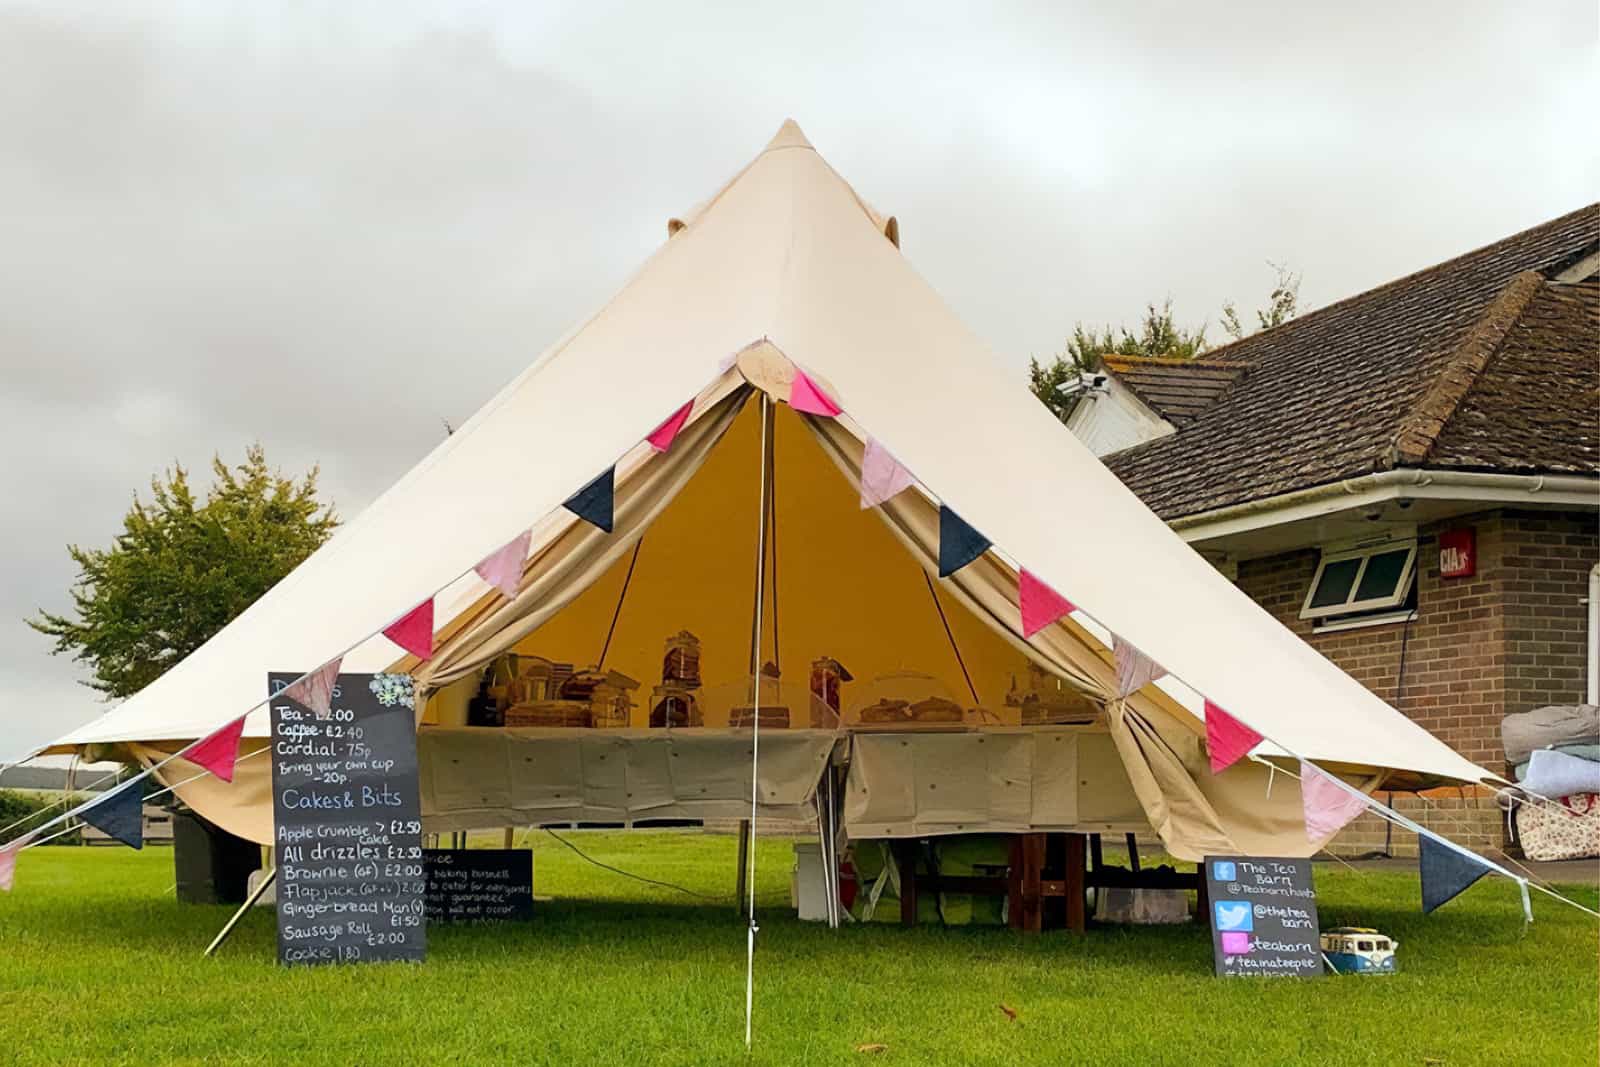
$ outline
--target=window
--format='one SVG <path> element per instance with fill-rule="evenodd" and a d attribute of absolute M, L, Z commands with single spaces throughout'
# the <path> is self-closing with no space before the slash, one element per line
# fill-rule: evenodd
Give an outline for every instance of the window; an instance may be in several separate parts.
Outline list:
<path fill-rule="evenodd" d="M 1417 544 L 1413 541 L 1389 542 L 1345 551 L 1325 552 L 1315 574 L 1300 614 L 1301 618 L 1336 621 L 1334 617 L 1390 612 L 1405 605 L 1412 591 Z"/>
<path fill-rule="evenodd" d="M 1373 951 L 1374 945 L 1372 941 L 1368 940 L 1362 940 L 1358 942 L 1358 950 L 1361 951 L 1368 952 Z"/>

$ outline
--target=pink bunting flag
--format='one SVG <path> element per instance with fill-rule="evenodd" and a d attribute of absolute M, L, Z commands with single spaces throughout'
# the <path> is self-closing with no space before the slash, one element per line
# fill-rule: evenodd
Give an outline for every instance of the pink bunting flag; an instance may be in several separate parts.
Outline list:
<path fill-rule="evenodd" d="M 915 479 L 878 441 L 869 438 L 866 444 L 862 462 L 860 481 L 860 508 L 865 509 L 881 505 L 911 486 Z"/>
<path fill-rule="evenodd" d="M 657 453 L 664 453 L 669 450 L 675 438 L 687 421 L 694 405 L 692 400 L 680 408 L 647 436 L 646 440 Z"/>
<path fill-rule="evenodd" d="M 1019 604 L 1023 636 L 1028 639 L 1040 630 L 1071 613 L 1075 608 L 1073 604 L 1025 568 L 1019 571 Z"/>
<path fill-rule="evenodd" d="M 1210 700 L 1204 702 L 1204 710 L 1210 766 L 1213 773 L 1219 773 L 1242 758 L 1262 740 L 1263 736 L 1229 714 Z"/>
<path fill-rule="evenodd" d="M 239 744 L 246 717 L 241 716 L 219 729 L 182 752 L 183 758 L 209 771 L 218 778 L 226 782 L 233 782 Z"/>
<path fill-rule="evenodd" d="M 1126 697 L 1166 674 L 1165 670 L 1130 643 L 1113 634 L 1113 652 L 1118 674 L 1118 697 Z"/>
<path fill-rule="evenodd" d="M 1309 762 L 1302 761 L 1300 765 L 1301 786 L 1306 837 L 1313 844 L 1326 841 L 1367 808 L 1368 804 L 1364 796 L 1343 787 L 1328 774 Z"/>
<path fill-rule="evenodd" d="M 33 835 L 26 834 L 0 847 L 0 891 L 10 892 L 13 888 L 16 857 Z"/>
<path fill-rule="evenodd" d="M 496 588 L 509 599 L 516 597 L 531 539 L 531 530 L 525 530 L 515 538 L 488 556 L 475 566 L 474 570 L 483 580 Z"/>
<path fill-rule="evenodd" d="M 326 718 L 331 714 L 333 691 L 336 686 L 342 659 L 341 655 L 305 676 L 283 690 L 281 695 L 311 710 L 320 718 Z"/>
<path fill-rule="evenodd" d="M 828 417 L 834 417 L 840 414 L 842 409 L 823 393 L 807 375 L 797 367 L 790 389 L 789 404 L 794 411 Z"/>
<path fill-rule="evenodd" d="M 433 653 L 433 624 L 434 612 L 433 599 L 431 597 L 385 629 L 383 634 L 396 644 L 421 660 L 425 661 L 431 658 Z"/>

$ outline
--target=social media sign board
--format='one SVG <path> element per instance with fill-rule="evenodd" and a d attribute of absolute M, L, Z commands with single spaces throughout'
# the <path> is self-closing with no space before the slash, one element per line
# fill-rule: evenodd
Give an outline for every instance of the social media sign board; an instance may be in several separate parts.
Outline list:
<path fill-rule="evenodd" d="M 1206 856 L 1205 873 L 1217 976 L 1318 977 L 1323 973 L 1311 860 L 1294 858 Z"/>

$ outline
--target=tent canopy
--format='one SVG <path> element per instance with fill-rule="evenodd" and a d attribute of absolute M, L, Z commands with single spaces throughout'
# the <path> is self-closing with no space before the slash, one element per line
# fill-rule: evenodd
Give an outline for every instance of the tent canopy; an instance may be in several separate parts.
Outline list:
<path fill-rule="evenodd" d="M 1187 702 L 1148 688 L 1140 701 L 1194 731 L 1200 693 L 1269 739 L 1263 750 L 1418 780 L 1476 781 L 1489 777 L 1301 642 L 1203 560 L 1122 485 L 974 337 L 900 255 L 895 222 L 871 211 L 789 122 L 755 160 L 696 212 L 673 224 L 671 237 L 610 302 L 547 352 L 358 517 L 214 638 L 135 697 L 58 741 L 52 748 L 189 741 L 263 702 L 267 671 L 308 670 L 347 650 L 346 670 L 384 669 L 397 653 L 377 631 L 437 591 L 442 650 L 421 677 L 436 689 L 470 673 L 485 655 L 529 642 L 583 664 L 596 658 L 632 546 L 643 533 L 636 603 L 621 613 L 613 647 L 617 662 L 647 662 L 666 635 L 700 613 L 711 681 L 733 679 L 748 655 L 756 476 L 744 401 L 760 388 L 782 399 L 783 376 L 803 367 L 846 411 L 838 421 L 782 414 L 777 430 L 780 551 L 781 644 L 770 650 L 798 674 L 814 656 L 834 655 L 863 679 L 900 667 L 926 672 L 968 702 L 968 672 L 980 706 L 1003 706 L 1008 678 L 1039 662 L 1087 694 L 1105 697 L 1108 632 L 1122 636 L 1181 680 Z M 937 499 L 994 542 L 995 550 L 931 591 L 922 577 Z M 868 433 L 886 446 L 920 483 L 880 512 L 852 514 L 850 479 Z M 1025 643 L 1017 631 L 1015 580 L 1019 565 L 1042 578 L 1095 621 L 1064 620 Z M 535 534 L 521 596 L 501 604 L 471 574 L 472 565 L 531 525 Z M 568 496 L 616 463 L 620 529 L 609 541 L 560 508 Z M 682 441 L 656 457 L 641 438 L 691 397 L 696 405 Z M 961 673 L 933 603 L 940 601 L 969 670 Z M 265 712 L 254 713 L 246 736 L 266 736 Z M 828 610 L 846 592 L 859 618 Z"/>

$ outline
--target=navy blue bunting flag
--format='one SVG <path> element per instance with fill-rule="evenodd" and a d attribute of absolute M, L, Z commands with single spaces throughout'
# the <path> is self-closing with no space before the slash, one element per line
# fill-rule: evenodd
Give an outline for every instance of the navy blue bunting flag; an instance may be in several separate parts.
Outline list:
<path fill-rule="evenodd" d="M 941 578 L 949 576 L 979 557 L 991 546 L 991 542 L 947 507 L 941 504 L 939 514 L 938 574 Z"/>
<path fill-rule="evenodd" d="M 614 521 L 614 467 L 608 469 L 564 502 L 564 507 L 586 521 L 608 533 L 612 532 Z"/>
<path fill-rule="evenodd" d="M 143 786 L 142 779 L 111 791 L 93 804 L 77 813 L 80 819 L 111 837 L 136 849 L 142 848 L 143 840 L 142 810 L 143 804 Z"/>
<path fill-rule="evenodd" d="M 1420 834 L 1419 841 L 1421 887 L 1424 914 L 1430 913 L 1463 892 L 1491 870 L 1483 861 L 1439 842 L 1427 834 Z"/>

